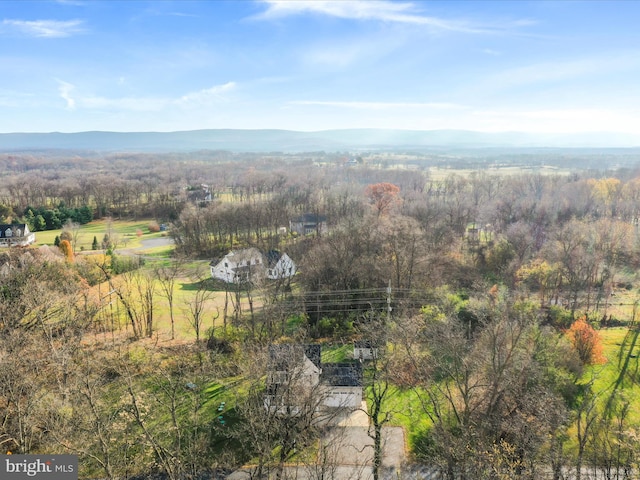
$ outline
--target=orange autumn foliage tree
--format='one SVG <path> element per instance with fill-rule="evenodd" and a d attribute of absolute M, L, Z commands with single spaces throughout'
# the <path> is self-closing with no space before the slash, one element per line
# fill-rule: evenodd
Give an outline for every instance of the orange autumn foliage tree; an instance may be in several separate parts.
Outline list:
<path fill-rule="evenodd" d="M 575 321 L 567 331 L 567 334 L 579 357 L 583 364 L 601 364 L 606 362 L 606 358 L 604 357 L 602 343 L 598 332 L 592 326 L 588 324 L 585 317 L 581 317 Z"/>
<path fill-rule="evenodd" d="M 400 188 L 392 183 L 385 182 L 370 185 L 365 189 L 365 193 L 376 212 L 378 217 L 389 213 L 393 206 L 399 202 L 399 196 Z"/>
<path fill-rule="evenodd" d="M 71 245 L 69 241 L 67 240 L 62 240 L 60 243 L 59 247 L 62 252 L 67 260 L 69 262 L 73 262 L 74 258 L 74 253 Z"/>

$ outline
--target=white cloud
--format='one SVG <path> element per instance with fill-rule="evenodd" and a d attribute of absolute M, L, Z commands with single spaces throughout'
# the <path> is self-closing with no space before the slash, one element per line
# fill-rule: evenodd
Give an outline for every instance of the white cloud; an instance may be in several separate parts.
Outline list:
<path fill-rule="evenodd" d="M 86 109 L 121 110 L 131 112 L 157 112 L 162 110 L 173 102 L 168 99 L 156 97 L 132 97 L 108 98 L 97 96 L 88 96 L 86 97 L 78 98 L 77 102 L 79 106 Z"/>
<path fill-rule="evenodd" d="M 380 52 L 362 45 L 353 44 L 351 45 L 344 45 L 340 47 L 327 45 L 319 48 L 314 47 L 303 54 L 303 60 L 306 64 L 326 66 L 343 68 L 350 65 L 362 57 L 374 52 L 379 54 Z"/>
<path fill-rule="evenodd" d="M 64 81 L 58 80 L 59 85 L 58 90 L 60 95 L 66 102 L 67 108 L 72 110 L 75 109 L 76 104 L 75 99 L 71 96 L 71 92 L 75 89 L 74 85 Z"/>
<path fill-rule="evenodd" d="M 190 107 L 195 107 L 225 100 L 224 93 L 231 91 L 236 87 L 236 83 L 232 82 L 193 92 L 188 93 L 179 97 L 129 97 L 111 98 L 94 95 L 79 95 L 71 96 L 76 86 L 64 81 L 58 80 L 58 88 L 59 94 L 67 103 L 67 109 L 87 109 L 120 110 L 134 112 L 157 112 L 173 106 Z"/>
<path fill-rule="evenodd" d="M 511 28 L 531 25 L 535 22 L 528 20 L 520 20 L 512 22 L 501 22 L 501 26 L 482 25 L 462 20 L 452 20 L 425 15 L 418 9 L 416 4 L 411 2 L 399 2 L 384 0 L 377 1 L 363 0 L 303 0 L 262 0 L 268 6 L 265 11 L 253 17 L 257 19 L 268 20 L 303 14 L 317 14 L 352 20 L 371 20 L 427 26 L 439 30 L 445 30 L 469 33 L 488 33 L 500 31 Z"/>
<path fill-rule="evenodd" d="M 221 85 L 217 85 L 210 88 L 188 93 L 179 98 L 177 103 L 185 105 L 190 104 L 205 103 L 209 103 L 212 101 L 220 101 L 225 100 L 224 94 L 233 90 L 237 87 L 235 82 L 228 82 Z"/>
<path fill-rule="evenodd" d="M 34 37 L 55 38 L 67 37 L 76 34 L 85 33 L 82 20 L 59 21 L 55 20 L 38 20 L 32 21 L 8 19 L 3 19 L 2 24 L 6 29 L 14 30 L 22 34 Z"/>

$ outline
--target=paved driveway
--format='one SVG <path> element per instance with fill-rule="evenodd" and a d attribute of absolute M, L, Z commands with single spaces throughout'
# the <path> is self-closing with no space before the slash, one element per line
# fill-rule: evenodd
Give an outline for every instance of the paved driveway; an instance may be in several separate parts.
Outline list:
<path fill-rule="evenodd" d="M 315 465 L 310 465 L 286 468 L 285 478 L 294 478 L 298 480 L 316 480 L 321 479 L 344 480 L 372 480 L 373 440 L 368 434 L 369 428 L 369 420 L 366 412 L 366 403 L 363 402 L 362 408 L 348 414 L 344 414 L 333 417 L 329 423 L 327 431 L 320 442 L 318 455 Z M 400 471 L 406 463 L 404 430 L 400 427 L 383 427 L 382 432 L 383 439 L 382 443 L 383 455 L 381 478 L 386 479 L 397 479 Z M 248 471 L 235 471 L 229 478 L 235 480 L 244 480 L 249 478 Z M 425 476 L 411 478 L 432 478 Z"/>
<path fill-rule="evenodd" d="M 327 456 L 327 462 L 339 465 L 358 466 L 371 466 L 373 459 L 373 440 L 368 433 L 368 427 L 356 426 L 337 426 L 332 428 L 323 438 L 321 442 L 321 452 Z M 402 427 L 383 427 L 382 432 L 383 467 L 399 467 L 406 461 L 404 433 Z"/>

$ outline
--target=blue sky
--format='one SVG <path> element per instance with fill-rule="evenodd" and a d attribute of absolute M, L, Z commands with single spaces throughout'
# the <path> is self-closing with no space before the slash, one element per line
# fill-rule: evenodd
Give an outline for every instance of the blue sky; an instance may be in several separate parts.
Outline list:
<path fill-rule="evenodd" d="M 338 128 L 462 129 L 483 131 L 564 132 L 613 131 L 640 134 L 640 2 L 630 1 L 496 1 L 220 1 L 6 1 L 0 1 L 0 132 L 153 131 L 168 131 L 213 128 L 275 128 L 310 131 Z"/>

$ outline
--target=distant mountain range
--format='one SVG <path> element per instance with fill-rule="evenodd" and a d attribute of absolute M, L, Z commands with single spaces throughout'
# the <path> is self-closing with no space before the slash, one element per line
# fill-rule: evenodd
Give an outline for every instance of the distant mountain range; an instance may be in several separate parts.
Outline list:
<path fill-rule="evenodd" d="M 435 130 L 347 129 L 307 132 L 284 130 L 274 130 L 210 129 L 202 130 L 167 132 L 119 132 L 93 131 L 73 133 L 10 133 L 0 134 L 0 151 L 59 149 L 122 152 L 127 151 L 154 152 L 212 150 L 225 150 L 239 152 L 283 152 L 408 149 L 413 150 L 441 148 L 450 149 L 515 148 L 627 148 L 640 146 L 640 136 L 611 133 L 557 134 L 536 134 L 513 132 L 493 133 L 459 130 Z"/>

